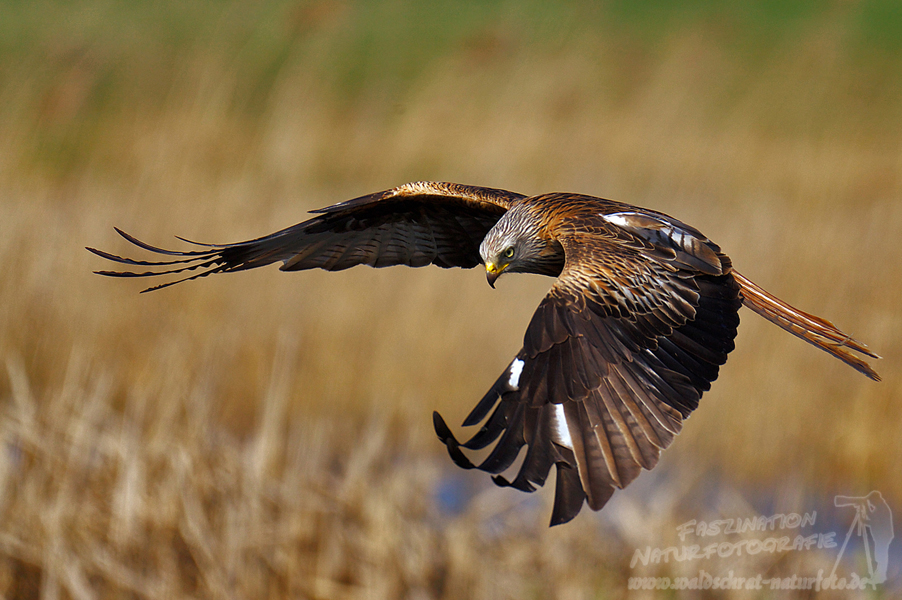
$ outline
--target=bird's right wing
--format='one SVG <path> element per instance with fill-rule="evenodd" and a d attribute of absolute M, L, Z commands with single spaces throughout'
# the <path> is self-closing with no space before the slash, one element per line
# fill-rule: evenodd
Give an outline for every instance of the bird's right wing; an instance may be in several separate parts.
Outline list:
<path fill-rule="evenodd" d="M 480 430 L 467 442 L 459 443 L 439 415 L 434 415 L 435 429 L 458 465 L 498 474 L 513 465 L 523 446 L 528 448 L 513 481 L 496 475 L 495 482 L 530 492 L 544 483 L 553 464 L 558 468 L 552 526 L 573 519 L 584 502 L 598 511 L 618 488 L 626 487 L 642 470 L 655 467 L 661 451 L 670 444 L 731 351 L 738 324 L 739 287 L 729 273 L 729 261 L 707 239 L 685 240 L 694 232 L 680 230 L 666 240 L 653 239 L 654 243 L 626 234 L 622 228 L 611 235 L 574 236 L 561 239 L 567 257 L 564 272 L 536 311 L 525 333 L 523 349 L 465 421 L 465 426 L 484 422 Z M 482 449 L 495 443 L 489 455 L 476 466 L 462 451 Z M 679 252 L 668 247 L 679 241 Z"/>
<path fill-rule="evenodd" d="M 485 235 L 511 205 L 525 197 L 520 194 L 497 189 L 438 182 L 416 182 L 351 200 L 315 211 L 312 219 L 258 239 L 226 245 L 197 244 L 204 249 L 188 251 L 172 251 L 149 245 L 118 229 L 121 235 L 140 248 L 173 258 L 160 261 L 149 261 L 126 258 L 92 248 L 88 250 L 108 260 L 135 267 L 152 267 L 147 271 L 98 271 L 99 274 L 120 277 L 137 277 L 178 274 L 198 270 L 195 274 L 150 288 L 145 292 L 216 273 L 244 270 L 283 261 L 281 269 L 286 271 L 319 268 L 335 271 L 362 264 L 377 267 L 404 265 L 416 267 L 434 264 L 443 267 L 473 267 L 481 262 L 478 248 Z"/>

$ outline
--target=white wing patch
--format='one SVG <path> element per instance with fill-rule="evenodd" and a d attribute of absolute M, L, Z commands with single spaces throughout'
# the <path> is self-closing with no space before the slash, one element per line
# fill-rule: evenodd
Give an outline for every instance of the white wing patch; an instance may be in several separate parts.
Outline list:
<path fill-rule="evenodd" d="M 562 446 L 573 449 L 573 445 L 565 417 L 563 404 L 555 404 L 554 411 L 552 419 L 554 428 L 552 435 L 552 440 Z"/>
<path fill-rule="evenodd" d="M 611 214 L 601 214 L 600 216 L 609 222 L 622 227 L 627 227 L 629 223 L 628 219 L 624 215 L 630 213 L 615 213 Z"/>
<path fill-rule="evenodd" d="M 600 214 L 600 216 L 609 222 L 618 226 L 633 230 L 639 230 L 648 229 L 660 231 L 665 235 L 675 240 L 681 240 L 687 233 L 674 226 L 674 224 L 664 219 L 651 215 L 643 214 L 631 211 L 606 214 Z"/>
<path fill-rule="evenodd" d="M 598 214 L 606 221 L 624 229 L 655 245 L 675 251 L 679 260 L 705 273 L 718 275 L 722 273 L 722 265 L 717 253 L 709 247 L 710 242 L 698 231 L 675 220 L 669 220 L 658 216 L 629 211 L 608 214 Z"/>
<path fill-rule="evenodd" d="M 511 364 L 509 370 L 510 377 L 508 382 L 509 386 L 516 390 L 518 387 L 519 379 L 521 375 L 524 365 L 524 361 L 520 359 L 515 359 Z"/>

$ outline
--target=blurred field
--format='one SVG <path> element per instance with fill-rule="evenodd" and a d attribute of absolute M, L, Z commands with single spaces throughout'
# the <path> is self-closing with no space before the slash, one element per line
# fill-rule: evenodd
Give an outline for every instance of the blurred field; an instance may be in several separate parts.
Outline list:
<path fill-rule="evenodd" d="M 707 2 L 593 3 L 484 2 L 442 7 L 426 2 L 121 3 L 97 0 L 79 5 L 0 1 L 0 359 L 0 595 L 12 598 L 226 597 L 381 598 L 626 598 L 628 576 L 691 573 L 699 564 L 628 565 L 636 547 L 672 545 L 675 525 L 694 519 L 831 509 L 834 494 L 863 495 L 876 488 L 901 516 L 902 277 L 902 13 L 894 2 L 768 3 L 752 8 Z M 397 269 L 285 274 L 270 269 L 212 278 L 145 295 L 139 282 L 101 279 L 90 272 L 106 266 L 83 246 L 127 252 L 113 224 L 153 244 L 175 245 L 172 235 L 223 243 L 256 237 L 302 220 L 307 210 L 413 180 L 447 180 L 535 193 L 556 190 L 594 194 L 662 210 L 698 227 L 723 247 L 740 271 L 779 297 L 834 322 L 881 353 L 879 385 L 747 312 L 730 362 L 657 469 L 617 496 L 603 512 L 548 530 L 552 490 L 530 495 L 494 488 L 485 476 L 454 469 L 432 431 L 432 410 L 460 422 L 519 348 L 527 321 L 551 280 L 509 277 L 493 292 L 478 272 Z M 761 556 L 702 564 L 704 569 L 787 576 L 832 567 L 835 550 L 798 557 Z M 899 549 L 893 545 L 890 583 L 875 596 L 900 593 Z"/>

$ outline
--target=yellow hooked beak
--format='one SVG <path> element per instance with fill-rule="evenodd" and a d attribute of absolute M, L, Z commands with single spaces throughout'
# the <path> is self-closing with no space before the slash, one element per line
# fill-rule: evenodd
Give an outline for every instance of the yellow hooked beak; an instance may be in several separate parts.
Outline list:
<path fill-rule="evenodd" d="M 485 266 L 486 268 L 487 280 L 490 286 L 494 289 L 494 284 L 497 279 L 501 274 L 507 267 L 507 264 L 501 265 L 499 266 L 492 262 L 486 262 Z"/>

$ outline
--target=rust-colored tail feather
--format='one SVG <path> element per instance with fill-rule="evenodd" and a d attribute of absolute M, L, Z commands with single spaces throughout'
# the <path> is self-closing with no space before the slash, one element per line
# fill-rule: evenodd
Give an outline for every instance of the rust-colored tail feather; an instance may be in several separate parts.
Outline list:
<path fill-rule="evenodd" d="M 770 294 L 734 270 L 731 273 L 740 286 L 743 304 L 770 321 L 778 325 L 785 330 L 833 355 L 875 381 L 880 381 L 879 375 L 863 360 L 850 352 L 850 349 L 876 359 L 881 357 L 868 349 L 867 346 L 844 333 L 828 321 L 797 309 Z"/>

